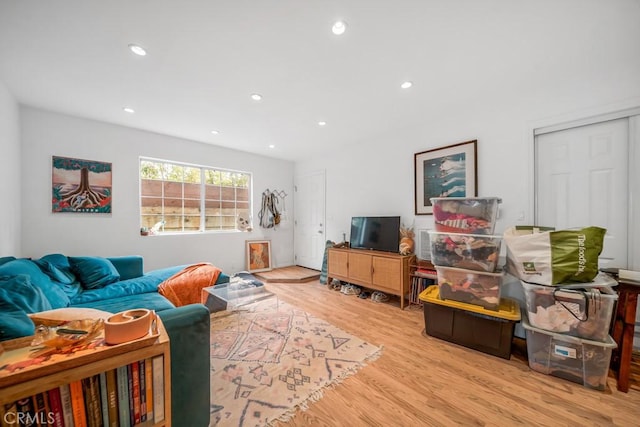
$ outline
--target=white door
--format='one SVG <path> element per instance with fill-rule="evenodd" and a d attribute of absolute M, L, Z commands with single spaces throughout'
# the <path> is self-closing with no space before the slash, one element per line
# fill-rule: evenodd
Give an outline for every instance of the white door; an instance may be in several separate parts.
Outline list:
<path fill-rule="evenodd" d="M 294 186 L 294 209 L 295 213 L 294 230 L 295 263 L 301 266 L 321 271 L 325 245 L 325 171 L 321 171 L 296 177 L 296 182 Z"/>
<path fill-rule="evenodd" d="M 607 229 L 603 250 L 599 263 L 600 268 L 614 267 L 627 268 L 629 194 L 628 183 L 629 128 L 628 119 L 624 118 L 538 135 L 535 140 L 536 160 L 536 192 L 535 216 L 537 225 L 554 227 L 558 229 L 563 229 L 587 226 L 598 226 Z"/>

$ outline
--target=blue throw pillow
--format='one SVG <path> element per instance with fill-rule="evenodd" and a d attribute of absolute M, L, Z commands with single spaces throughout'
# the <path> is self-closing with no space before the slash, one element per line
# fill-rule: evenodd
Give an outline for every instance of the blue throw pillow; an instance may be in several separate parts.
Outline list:
<path fill-rule="evenodd" d="M 22 310 L 28 313 L 33 313 L 42 311 L 51 310 L 52 306 L 42 290 L 31 283 L 29 275 L 17 275 L 10 277 L 0 277 L 0 301 L 10 305 L 16 310 Z"/>
<path fill-rule="evenodd" d="M 45 261 L 52 264 L 66 276 L 71 280 L 70 284 L 76 281 L 76 277 L 71 271 L 71 265 L 68 258 L 64 255 L 60 254 L 48 254 L 39 259 L 41 261 Z"/>
<path fill-rule="evenodd" d="M 26 259 L 16 259 L 0 266 L 0 277 L 11 277 L 19 275 L 27 275 L 32 285 L 40 289 L 53 308 L 60 308 L 69 306 L 69 298 L 65 293 L 61 286 L 53 282 L 49 276 L 42 272 L 38 266 L 33 261 Z"/>
<path fill-rule="evenodd" d="M 33 335 L 35 332 L 35 326 L 25 311 L 17 309 L 9 303 L 0 300 L 0 341 L 1 341 Z"/>
<path fill-rule="evenodd" d="M 75 275 L 69 269 L 68 272 L 58 267 L 52 263 L 44 259 L 33 260 L 33 262 L 46 274 L 52 279 L 62 284 L 69 284 L 73 283 L 76 279 Z"/>
<path fill-rule="evenodd" d="M 108 259 L 100 257 L 68 257 L 73 271 L 85 289 L 96 289 L 101 288 L 109 284 L 119 281 L 120 276 L 116 268 Z"/>

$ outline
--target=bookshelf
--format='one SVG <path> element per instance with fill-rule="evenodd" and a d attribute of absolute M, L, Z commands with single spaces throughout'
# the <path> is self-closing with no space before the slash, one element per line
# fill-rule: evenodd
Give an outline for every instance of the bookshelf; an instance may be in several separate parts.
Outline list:
<path fill-rule="evenodd" d="M 437 283 L 437 273 L 434 266 L 431 262 L 432 261 L 415 258 L 413 263 L 410 266 L 410 290 L 409 305 L 415 305 L 422 306 L 422 302 L 419 298 L 420 293 L 429 286 Z"/>
<path fill-rule="evenodd" d="M 39 364 L 31 364 L 23 369 L 19 368 L 8 371 L 0 372 L 0 414 L 4 419 L 8 411 L 20 412 L 17 406 L 13 406 L 16 401 L 26 402 L 28 398 L 35 404 L 44 397 L 45 415 L 37 414 L 37 408 L 32 409 L 37 419 L 36 425 L 64 425 L 56 422 L 53 415 L 47 415 L 51 410 L 51 405 L 57 405 L 58 395 L 68 392 L 73 395 L 73 388 L 79 388 L 82 394 L 85 423 L 74 422 L 75 426 L 109 425 L 154 427 L 171 426 L 171 408 L 170 341 L 161 320 L 157 318 L 157 330 L 144 338 L 113 346 L 101 345 L 94 348 L 67 355 L 62 360 L 44 360 Z M 118 414 L 119 420 L 117 424 L 109 422 L 109 416 L 103 416 L 106 408 L 108 412 L 108 396 L 103 395 L 107 385 L 102 383 L 110 375 L 116 374 L 116 390 L 121 386 L 126 386 L 133 392 L 134 376 L 124 377 L 117 377 L 120 372 L 132 373 L 135 365 L 138 369 L 137 378 L 138 383 L 137 402 L 127 396 L 128 402 L 136 404 L 138 408 L 144 402 L 143 410 L 138 419 L 132 410 L 131 423 L 123 422 Z M 32 337 L 27 337 L 1 343 L 4 350 L 0 357 L 6 359 L 13 353 L 26 351 Z M 125 407 L 124 401 L 117 400 L 118 411 Z M 119 392 L 116 397 L 124 400 L 124 393 Z M 75 404 L 74 404 L 72 412 L 80 409 Z M 62 415 L 68 415 L 68 406 Z M 147 376 L 150 372 L 152 377 L 150 382 Z M 152 387 L 150 395 L 148 387 Z M 81 418 L 83 414 L 75 414 Z M 15 415 L 9 415 L 10 420 Z"/>

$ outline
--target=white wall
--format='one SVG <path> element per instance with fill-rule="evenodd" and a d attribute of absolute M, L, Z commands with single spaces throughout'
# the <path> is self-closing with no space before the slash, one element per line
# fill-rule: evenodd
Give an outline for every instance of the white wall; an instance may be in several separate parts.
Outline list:
<path fill-rule="evenodd" d="M 282 190 L 291 195 L 293 183 L 293 163 L 205 144 L 85 119 L 58 114 L 22 106 L 20 113 L 22 128 L 22 172 L 21 176 L 22 208 L 22 252 L 24 256 L 39 257 L 48 253 L 61 253 L 78 256 L 82 255 L 113 256 L 135 254 L 144 255 L 146 270 L 175 265 L 199 262 L 210 262 L 231 273 L 245 269 L 245 241 L 251 239 L 271 239 L 274 266 L 293 265 L 293 229 L 262 229 L 258 227 L 257 215 L 259 211 L 262 191 L 268 188 Z M 140 236 L 138 163 L 140 155 L 157 158 L 244 171 L 253 173 L 253 203 L 254 231 L 249 233 L 210 233 L 145 237 Z M 51 164 L 53 155 L 113 163 L 113 195 L 112 214 L 51 213 Z M 17 175 L 7 182 L 20 184 Z M 12 162 L 19 163 L 15 157 Z"/>
<path fill-rule="evenodd" d="M 19 181 L 20 177 L 20 135 L 19 108 L 17 103 L 0 80 L 0 149 L 2 153 L 0 157 L 0 198 L 3 202 L 0 211 L 0 256 L 21 256 L 20 237 L 20 229 L 21 219 L 20 214 L 21 190 Z"/>
<path fill-rule="evenodd" d="M 530 224 L 533 220 L 533 160 L 532 131 L 537 123 L 551 124 L 628 108 L 640 106 L 640 56 L 637 51 L 640 32 L 636 14 L 616 16 L 615 25 L 606 24 L 606 40 L 600 37 L 603 30 L 598 8 L 590 8 L 563 20 L 551 20 L 541 30 L 545 37 L 537 39 L 535 34 L 514 34 L 514 40 L 527 39 L 521 49 L 530 49 L 530 66 L 540 70 L 540 77 L 521 82 L 518 86 L 492 87 L 489 94 L 452 105 L 443 101 L 424 113 L 423 123 L 411 128 L 397 129 L 389 128 L 388 132 L 364 139 L 358 145 L 296 163 L 295 175 L 317 170 L 326 170 L 327 199 L 326 204 L 326 238 L 341 242 L 343 232 L 349 233 L 350 217 L 357 215 L 401 215 L 404 224 L 415 224 L 416 230 L 433 228 L 433 216 L 414 216 L 414 153 L 474 139 L 478 139 L 478 195 L 502 197 L 496 234 L 500 234 L 508 227 L 519 224 Z M 506 286 L 506 295 L 523 299 L 522 287 L 512 282 Z M 440 82 L 430 80 L 428 76 L 416 76 L 414 80 L 421 81 L 437 90 Z M 574 27 L 594 30 L 577 32 L 567 30 L 568 21 Z M 583 47 L 566 52 L 566 45 Z M 474 73 L 474 64 L 469 64 L 468 73 Z M 559 43 L 547 43 L 555 39 Z"/>

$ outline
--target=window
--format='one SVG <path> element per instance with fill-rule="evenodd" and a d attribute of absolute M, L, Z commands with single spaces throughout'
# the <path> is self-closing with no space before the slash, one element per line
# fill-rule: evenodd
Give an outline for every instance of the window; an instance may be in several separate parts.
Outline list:
<path fill-rule="evenodd" d="M 154 234 L 165 232 L 191 232 L 237 230 L 237 216 L 249 218 L 251 210 L 250 199 L 252 178 L 250 173 L 213 168 L 145 158 L 140 158 L 140 195 L 141 229 L 147 228 Z"/>

